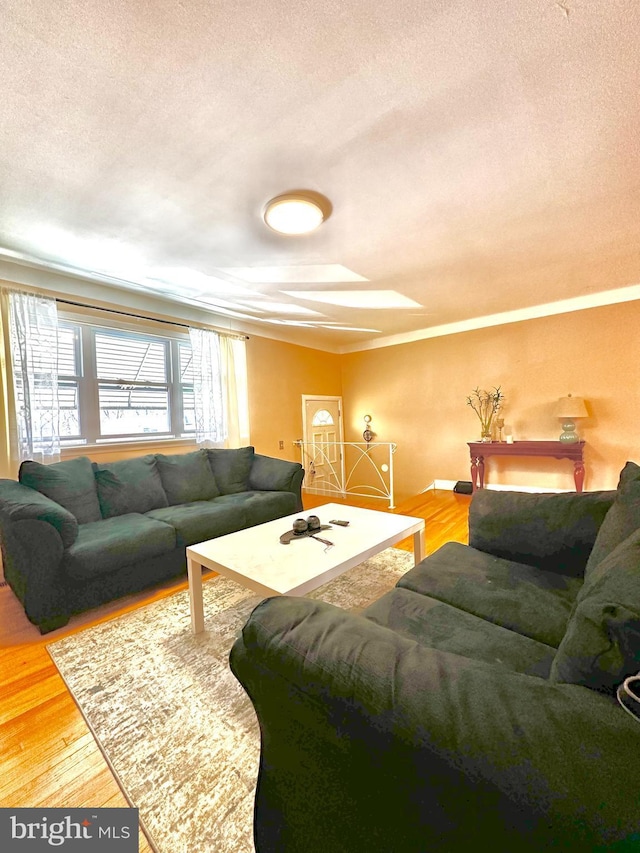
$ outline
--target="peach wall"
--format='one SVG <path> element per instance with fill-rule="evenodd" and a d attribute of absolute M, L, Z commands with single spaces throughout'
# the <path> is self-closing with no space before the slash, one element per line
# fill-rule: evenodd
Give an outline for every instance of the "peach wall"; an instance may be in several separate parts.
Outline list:
<path fill-rule="evenodd" d="M 640 302 L 629 302 L 374 350 L 339 355 L 252 335 L 247 345 L 251 440 L 259 452 L 297 461 L 300 455 L 292 443 L 302 435 L 301 396 L 305 394 L 343 395 L 346 441 L 361 441 L 364 414 L 371 413 L 378 441 L 396 441 L 399 447 L 394 457 L 396 502 L 420 491 L 436 480 L 470 479 L 466 441 L 479 439 L 479 423 L 465 401 L 472 388 L 500 385 L 506 395 L 505 416 L 517 439 L 554 439 L 561 429 L 552 412 L 556 399 L 569 392 L 585 397 L 591 416 L 578 426 L 587 443 L 585 489 L 614 488 L 625 460 L 640 461 L 639 439 L 640 411 L 639 379 L 640 339 L 635 333 L 640 321 Z M 572 486 L 571 462 L 527 459 L 490 460 L 487 473 L 490 484 L 566 490 Z M 100 458 L 105 460 L 140 454 L 140 447 L 101 448 Z M 145 452 L 186 452 L 194 448 L 190 443 L 145 447 Z"/>
<path fill-rule="evenodd" d="M 258 452 L 294 461 L 300 461 L 300 454 L 292 442 L 302 437 L 302 395 L 341 395 L 341 356 L 317 350 L 255 336 L 251 336 L 247 344 L 247 363 L 251 434 L 251 441 Z M 284 441 L 284 450 L 279 449 L 279 440 Z"/>
<path fill-rule="evenodd" d="M 474 387 L 490 388 L 499 384 L 506 395 L 505 420 L 512 426 L 515 439 L 556 439 L 562 430 L 552 411 L 557 398 L 570 393 L 584 397 L 591 416 L 577 426 L 587 444 L 585 489 L 615 488 L 620 470 L 628 458 L 640 462 L 639 430 L 640 420 L 640 337 L 635 332 L 640 323 L 640 302 L 629 302 L 341 356 L 346 440 L 357 440 L 362 432 L 362 415 L 370 412 L 378 441 L 397 441 L 398 445 L 394 460 L 397 500 L 418 493 L 435 480 L 470 480 L 467 441 L 479 439 L 479 421 L 465 400 Z M 572 465 L 568 460 L 492 459 L 487 466 L 488 482 L 495 484 L 555 489 L 572 488 Z"/>

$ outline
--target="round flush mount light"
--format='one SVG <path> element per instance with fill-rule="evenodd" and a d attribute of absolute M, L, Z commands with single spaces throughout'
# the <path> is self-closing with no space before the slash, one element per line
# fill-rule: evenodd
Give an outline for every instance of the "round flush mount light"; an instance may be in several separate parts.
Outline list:
<path fill-rule="evenodd" d="M 330 215 L 332 207 L 328 199 L 319 193 L 308 190 L 298 190 L 285 193 L 272 199 L 266 204 L 263 215 L 265 222 L 270 228 L 278 233 L 286 235 L 302 235 L 310 233 L 318 228 Z"/>

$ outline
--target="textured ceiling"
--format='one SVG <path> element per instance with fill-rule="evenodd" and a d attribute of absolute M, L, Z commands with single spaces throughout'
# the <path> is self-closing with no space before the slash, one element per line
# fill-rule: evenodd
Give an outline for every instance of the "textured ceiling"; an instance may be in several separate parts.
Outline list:
<path fill-rule="evenodd" d="M 299 0 L 282 2 L 177 0 L 0 0 L 0 256 L 66 269 L 202 307 L 241 327 L 244 317 L 261 323 L 266 335 L 286 324 L 310 345 L 332 349 L 366 344 L 369 340 L 634 286 L 640 282 L 640 7 L 637 0 L 459 0 Z M 293 188 L 309 188 L 329 196 L 334 212 L 316 234 L 282 238 L 265 227 L 260 215 L 267 199 Z M 395 309 L 386 297 L 403 297 Z"/>

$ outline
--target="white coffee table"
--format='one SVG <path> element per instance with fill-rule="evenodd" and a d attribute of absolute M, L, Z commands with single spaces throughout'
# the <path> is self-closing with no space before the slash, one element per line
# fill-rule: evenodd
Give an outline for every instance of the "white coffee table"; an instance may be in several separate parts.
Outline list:
<path fill-rule="evenodd" d="M 186 549 L 192 629 L 197 634 L 204 630 L 202 567 L 213 570 L 266 597 L 274 595 L 303 595 L 412 534 L 415 565 L 424 558 L 424 519 L 330 503 L 319 507 L 190 546 Z M 350 521 L 348 528 L 335 525 L 328 529 L 317 534 L 335 544 L 330 548 L 310 537 L 302 537 L 286 545 L 280 543 L 280 535 L 291 529 L 294 519 L 318 515 L 322 524 L 327 524 L 333 519 L 342 519 Z"/>

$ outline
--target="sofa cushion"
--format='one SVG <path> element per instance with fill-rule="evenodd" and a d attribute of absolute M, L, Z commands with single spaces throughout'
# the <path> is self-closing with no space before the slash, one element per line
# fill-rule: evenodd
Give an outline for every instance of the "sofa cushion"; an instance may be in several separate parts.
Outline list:
<path fill-rule="evenodd" d="M 557 649 L 564 635 L 573 604 L 582 586 L 581 580 L 492 556 L 460 543 L 450 542 L 443 546 L 400 579 L 397 586 L 419 592 Z"/>
<path fill-rule="evenodd" d="M 92 464 L 88 457 L 79 457 L 61 462 L 45 465 L 31 460 L 23 461 L 19 470 L 19 482 L 40 492 L 59 504 L 75 516 L 79 524 L 101 520 L 101 515 L 96 484 Z"/>
<path fill-rule="evenodd" d="M 221 494 L 229 494 L 247 491 L 249 487 L 249 481 L 254 455 L 254 450 L 252 446 L 238 448 L 213 448 L 207 450 L 212 471 Z"/>
<path fill-rule="evenodd" d="M 435 649 L 441 649 L 464 657 L 487 662 L 499 668 L 548 678 L 556 650 L 546 645 L 444 603 L 407 589 L 395 588 L 364 610 L 362 615 L 376 623 L 424 646 Z"/>
<path fill-rule="evenodd" d="M 505 559 L 538 567 L 544 570 L 582 578 L 600 528 L 615 498 L 615 491 L 586 492 L 579 495 L 575 493 L 525 493 L 514 491 L 497 491 L 482 489 L 475 492 L 469 508 L 469 546 Z"/>
<path fill-rule="evenodd" d="M 102 574 L 111 572 L 128 565 L 171 552 L 176 549 L 176 536 L 174 528 L 157 520 L 138 514 L 127 514 L 79 526 L 78 539 L 64 554 L 63 567 L 71 578 L 79 580 L 87 580 Z"/>
<path fill-rule="evenodd" d="M 255 454 L 253 460 L 249 478 L 249 487 L 253 490 L 259 491 L 268 490 L 287 490 L 291 488 L 292 481 L 302 466 L 300 464 L 258 454 Z"/>
<path fill-rule="evenodd" d="M 552 681 L 574 683 L 611 693 L 628 676 L 640 671 L 640 530 L 636 530 L 596 566 L 592 570 L 578 597 L 564 637 L 559 647 L 551 669 Z"/>
<path fill-rule="evenodd" d="M 145 517 L 156 519 L 170 525 L 175 529 L 177 537 L 177 545 L 182 548 L 245 528 L 245 513 L 243 507 L 238 505 L 221 503 L 219 498 L 209 501 L 198 501 L 187 504 L 155 509 L 148 512 Z"/>
<path fill-rule="evenodd" d="M 225 502 L 241 508 L 245 518 L 245 527 L 250 527 L 296 513 L 297 509 L 296 496 L 290 492 L 269 492 L 248 491 L 219 497 L 216 502 Z M 286 532 L 286 524 L 281 532 Z"/>
<path fill-rule="evenodd" d="M 632 462 L 628 461 L 622 470 L 620 476 L 615 501 L 605 517 L 586 565 L 585 576 L 589 576 L 596 566 L 634 531 L 640 528 L 640 466 Z"/>
<path fill-rule="evenodd" d="M 152 509 L 169 505 L 163 488 L 155 456 L 146 454 L 146 456 L 123 460 L 111 463 L 93 463 L 98 489 L 98 495 L 103 518 L 108 518 L 133 513 L 144 513 Z"/>
<path fill-rule="evenodd" d="M 211 468 L 206 450 L 200 449 L 193 452 L 172 455 L 156 454 L 156 459 L 162 483 L 169 505 L 184 504 L 195 501 L 204 501 L 217 497 L 220 493 Z"/>

